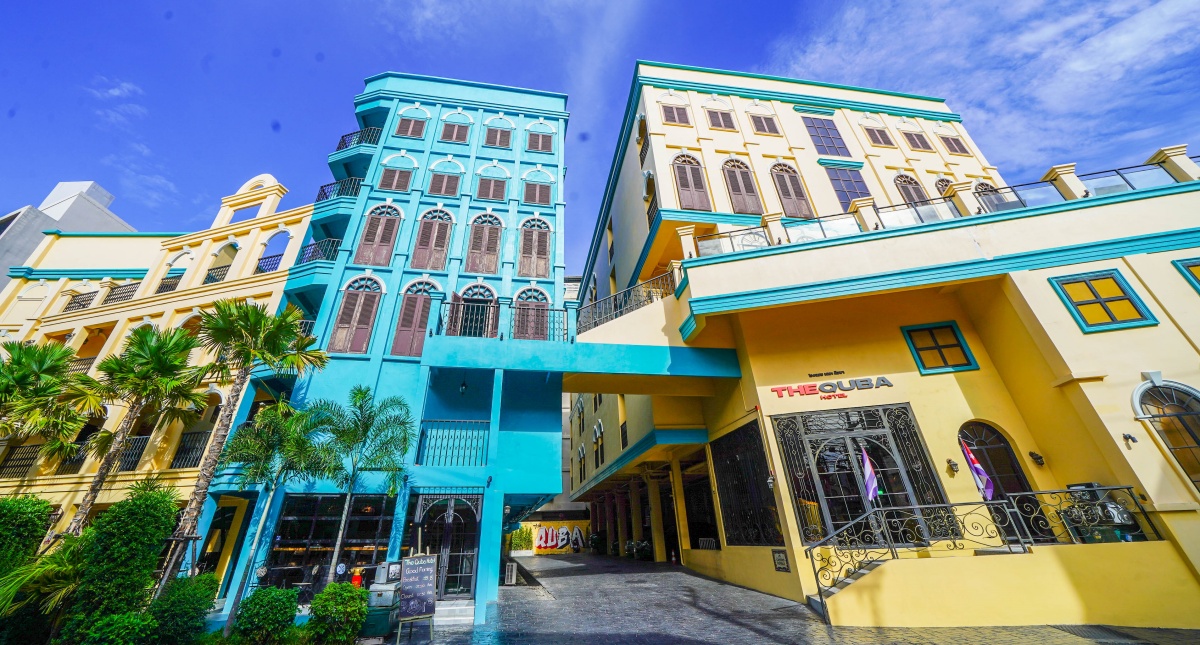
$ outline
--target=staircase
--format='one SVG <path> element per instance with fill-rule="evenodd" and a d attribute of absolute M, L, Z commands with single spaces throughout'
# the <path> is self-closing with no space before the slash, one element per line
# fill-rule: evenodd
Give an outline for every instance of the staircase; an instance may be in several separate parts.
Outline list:
<path fill-rule="evenodd" d="M 863 566 L 854 573 L 842 579 L 834 586 L 824 591 L 824 594 L 827 599 L 850 585 L 856 581 L 864 577 L 884 563 L 881 559 L 870 563 Z M 808 607 L 815 613 L 824 619 L 828 621 L 826 614 L 825 605 L 821 598 L 816 594 L 808 594 L 806 597 Z"/>
<path fill-rule="evenodd" d="M 474 600 L 466 600 L 437 601 L 433 623 L 435 627 L 460 626 L 473 626 L 475 609 Z"/>

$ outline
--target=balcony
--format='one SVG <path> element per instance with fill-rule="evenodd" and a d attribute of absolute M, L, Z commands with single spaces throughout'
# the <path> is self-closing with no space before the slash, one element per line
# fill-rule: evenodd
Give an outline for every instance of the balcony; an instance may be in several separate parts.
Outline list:
<path fill-rule="evenodd" d="M 512 312 L 510 330 L 510 337 L 519 340 L 546 340 L 564 342 L 568 340 L 566 309 L 551 309 L 518 305 L 511 307 Z"/>
<path fill-rule="evenodd" d="M 647 215 L 648 227 L 652 228 L 656 217 L 659 211 L 659 205 L 656 194 L 651 196 L 647 209 Z"/>
<path fill-rule="evenodd" d="M 499 304 L 492 302 L 453 302 L 442 304 L 439 320 L 438 331 L 441 335 L 463 337 L 496 338 L 498 333 L 500 308 Z"/>
<path fill-rule="evenodd" d="M 833 215 L 822 216 L 811 219 L 806 219 L 784 225 L 790 244 L 854 235 L 862 232 L 861 226 L 856 216 L 852 213 L 841 213 Z"/>
<path fill-rule="evenodd" d="M 299 324 L 299 328 L 301 333 L 306 336 L 312 336 L 315 324 L 315 320 L 301 320 Z"/>
<path fill-rule="evenodd" d="M 650 147 L 648 134 L 640 137 L 639 146 L 639 157 L 640 163 L 643 167 Z"/>
<path fill-rule="evenodd" d="M 170 465 L 170 469 L 195 468 L 199 466 L 205 452 L 211 432 L 205 431 L 201 432 L 188 432 L 182 433 L 178 447 Z"/>
<path fill-rule="evenodd" d="M 330 261 L 334 260 L 343 240 L 334 238 L 327 238 L 321 240 L 315 241 L 305 246 L 301 249 L 295 265 L 301 265 L 318 261 Z"/>
<path fill-rule="evenodd" d="M 119 464 L 117 472 L 127 472 L 135 470 L 144 452 L 150 438 L 149 436 L 136 436 L 127 438 L 126 445 L 120 457 Z"/>
<path fill-rule="evenodd" d="M 1144 165 L 1104 171 L 1077 176 L 1084 185 L 1089 193 L 1085 196 L 1098 196 L 1156 187 L 1177 183 L 1162 165 L 1158 164 Z"/>
<path fill-rule="evenodd" d="M 1033 182 L 1012 186 L 1004 187 L 976 193 L 977 198 L 985 212 L 990 213 L 1034 207 L 1058 203 L 1066 201 L 1057 188 L 1050 182 Z"/>
<path fill-rule="evenodd" d="M 174 277 L 165 277 L 159 284 L 155 292 L 156 295 L 159 294 L 172 292 L 176 290 L 180 283 L 182 276 L 178 276 Z"/>
<path fill-rule="evenodd" d="M 96 357 L 77 357 L 70 360 L 68 364 L 68 374 L 86 374 L 91 368 L 96 361 Z"/>
<path fill-rule="evenodd" d="M 340 151 L 358 145 L 374 145 L 378 144 L 382 130 L 381 128 L 369 127 L 342 136 L 337 144 L 336 151 Z"/>
<path fill-rule="evenodd" d="M 73 311 L 82 310 L 90 307 L 95 299 L 98 292 L 94 291 L 88 293 L 78 294 L 71 297 L 64 308 L 64 313 Z"/>
<path fill-rule="evenodd" d="M 696 237 L 695 240 L 698 256 L 705 257 L 767 247 L 772 245 L 769 231 L 764 227 L 751 227 L 732 231 Z"/>
<path fill-rule="evenodd" d="M 937 198 L 920 202 L 878 208 L 877 213 L 882 226 L 887 229 L 897 228 L 939 221 L 956 219 L 963 216 L 953 201 L 947 198 Z"/>
<path fill-rule="evenodd" d="M 341 197 L 355 197 L 358 195 L 363 179 L 358 177 L 350 177 L 332 183 L 321 186 L 315 201 L 321 202 Z"/>
<path fill-rule="evenodd" d="M 23 479 L 27 477 L 38 456 L 42 445 L 23 445 L 10 448 L 0 465 L 0 479 Z"/>
<path fill-rule="evenodd" d="M 136 283 L 127 284 L 112 288 L 101 303 L 103 305 L 127 301 L 132 299 L 140 286 L 140 282 Z"/>
<path fill-rule="evenodd" d="M 445 467 L 481 467 L 487 464 L 489 421 L 465 420 L 422 420 L 416 464 L 424 466 Z"/>
<path fill-rule="evenodd" d="M 274 255 L 261 257 L 256 265 L 254 273 L 255 275 L 277 271 L 283 258 L 283 253 Z"/>
<path fill-rule="evenodd" d="M 583 333 L 604 323 L 646 306 L 674 294 L 676 286 L 674 273 L 667 272 L 618 293 L 580 308 L 578 312 L 578 333 Z"/>
<path fill-rule="evenodd" d="M 78 441 L 74 442 L 77 448 L 76 455 L 69 459 L 62 459 L 57 467 L 54 475 L 75 475 L 79 473 L 83 464 L 87 458 L 87 453 L 83 450 L 88 441 Z"/>
<path fill-rule="evenodd" d="M 229 271 L 231 265 L 224 265 L 226 266 L 213 267 L 208 270 L 202 283 L 205 285 L 222 282 L 226 277 Z"/>

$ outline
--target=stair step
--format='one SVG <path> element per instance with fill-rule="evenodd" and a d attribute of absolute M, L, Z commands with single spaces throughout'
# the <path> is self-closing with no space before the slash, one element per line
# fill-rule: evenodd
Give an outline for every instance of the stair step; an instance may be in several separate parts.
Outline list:
<path fill-rule="evenodd" d="M 465 625 L 472 625 L 474 622 L 473 616 L 461 616 L 447 617 L 435 615 L 433 620 L 434 626 Z"/>
<path fill-rule="evenodd" d="M 824 607 L 819 597 L 815 594 L 811 594 L 806 596 L 808 607 L 815 613 L 822 618 L 825 618 L 825 614 Z"/>
<path fill-rule="evenodd" d="M 472 600 L 455 600 L 453 601 L 441 601 L 436 604 L 433 622 L 435 626 L 473 625 L 474 621 L 475 606 Z"/>
<path fill-rule="evenodd" d="M 444 609 L 439 608 L 435 611 L 435 615 L 441 617 L 472 616 L 474 615 L 474 607 L 456 607 Z"/>

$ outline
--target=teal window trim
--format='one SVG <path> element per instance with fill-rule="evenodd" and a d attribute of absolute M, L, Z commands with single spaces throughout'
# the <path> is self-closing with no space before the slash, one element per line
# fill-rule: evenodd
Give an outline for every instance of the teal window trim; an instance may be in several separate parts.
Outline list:
<path fill-rule="evenodd" d="M 852 169 L 859 170 L 864 166 L 864 162 L 858 161 L 851 161 L 839 159 L 818 158 L 817 163 L 822 166 L 826 167 Z"/>
<path fill-rule="evenodd" d="M 940 322 L 906 326 L 899 328 L 902 334 L 920 374 L 925 375 L 930 375 L 977 370 L 980 369 L 978 363 L 970 349 L 956 322 L 952 320 Z M 928 368 L 923 364 L 918 351 L 912 340 L 910 332 L 937 328 L 948 327 L 952 329 L 957 341 L 969 363 L 965 365 L 951 366 L 935 368 Z"/>
<path fill-rule="evenodd" d="M 1050 278 L 1048 280 L 1054 290 L 1083 333 L 1087 334 L 1158 325 L 1158 321 L 1149 310 L 1141 299 L 1117 269 L 1112 269 Z M 1091 324 L 1085 321 L 1074 302 L 1070 299 L 1062 285 L 1063 283 L 1106 278 L 1114 279 L 1128 299 L 1144 318 L 1140 320 L 1095 324 Z"/>
<path fill-rule="evenodd" d="M 1200 292 L 1200 281 L 1189 269 L 1193 267 L 1200 267 L 1200 258 L 1175 260 L 1171 262 L 1183 275 L 1190 285 L 1198 292 Z"/>
<path fill-rule="evenodd" d="M 825 116 L 832 116 L 836 114 L 834 109 L 804 105 L 794 105 L 792 109 L 796 112 L 805 114 L 809 114 Z"/>

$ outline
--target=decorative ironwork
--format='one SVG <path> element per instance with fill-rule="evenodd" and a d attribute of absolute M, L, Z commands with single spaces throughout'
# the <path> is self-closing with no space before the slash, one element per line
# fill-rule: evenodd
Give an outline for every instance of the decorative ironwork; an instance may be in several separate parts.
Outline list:
<path fill-rule="evenodd" d="M 940 195 L 944 195 L 945 191 L 951 186 L 953 182 L 949 179 L 944 178 L 938 179 L 935 183 L 935 188 L 939 196 Z"/>
<path fill-rule="evenodd" d="M 773 494 L 767 482 L 769 470 L 757 421 L 753 421 L 711 442 L 710 448 L 723 521 L 726 545 L 735 546 L 782 546 L 784 542 Z"/>
<path fill-rule="evenodd" d="M 378 144 L 382 129 L 375 127 L 369 127 L 344 135 L 340 138 L 335 151 L 340 151 L 358 145 L 374 145 Z"/>
<path fill-rule="evenodd" d="M 283 258 L 283 254 L 278 254 L 274 255 L 261 257 L 258 262 L 255 269 L 254 274 L 259 274 L 272 272 L 278 270 Z"/>
<path fill-rule="evenodd" d="M 351 177 L 321 186 L 315 201 L 320 202 L 340 197 L 357 197 L 363 178 Z"/>
<path fill-rule="evenodd" d="M 427 220 L 435 220 L 440 221 L 453 222 L 453 216 L 448 212 L 441 209 L 434 209 L 429 211 L 428 211 L 422 215 L 422 219 Z"/>
<path fill-rule="evenodd" d="M 402 213 L 397 207 L 391 204 L 386 203 L 384 204 L 380 204 L 370 209 L 368 216 L 375 215 L 373 216 L 402 218 Z"/>
<path fill-rule="evenodd" d="M 550 224 L 540 218 L 529 218 L 521 224 L 521 228 L 525 229 L 542 230 L 551 230 Z"/>
<path fill-rule="evenodd" d="M 578 332 L 582 333 L 602 324 L 674 294 L 676 286 L 674 273 L 667 272 L 613 295 L 580 308 L 578 312 Z"/>
<path fill-rule="evenodd" d="M 335 238 L 327 238 L 321 240 L 315 241 L 302 248 L 296 261 L 296 265 L 300 265 L 316 261 L 331 261 L 335 259 L 337 251 L 340 247 L 342 240 Z"/>
<path fill-rule="evenodd" d="M 462 420 L 422 420 L 416 464 L 420 465 L 444 467 L 481 467 L 487 464 L 488 441 L 490 423 L 486 421 Z"/>
<path fill-rule="evenodd" d="M 1131 542 L 1163 539 L 1131 487 L 1125 486 L 1078 485 L 1067 489 L 1044 491 L 1033 491 L 1028 494 L 1011 498 L 1016 516 L 1021 518 L 1032 542 L 1053 544 L 1058 543 L 1087 544 L 1105 542 Z"/>
<path fill-rule="evenodd" d="M 552 309 L 534 304 L 539 301 L 530 301 L 525 304 L 517 303 L 511 307 L 512 314 L 511 318 L 510 337 L 514 339 L 533 340 L 548 340 L 564 342 L 568 340 L 567 335 L 567 313 L 565 309 Z"/>
<path fill-rule="evenodd" d="M 418 280 L 409 285 L 405 290 L 405 294 L 428 295 L 438 291 L 437 285 L 427 280 Z"/>
<path fill-rule="evenodd" d="M 517 294 L 516 299 L 519 302 L 535 302 L 544 303 L 548 302 L 548 298 L 543 290 L 531 287 L 523 289 Z"/>
<path fill-rule="evenodd" d="M 473 221 L 473 225 L 503 227 L 503 223 L 500 218 L 490 213 L 485 213 L 477 216 Z"/>
<path fill-rule="evenodd" d="M 78 357 L 70 360 L 68 364 L 68 374 L 85 374 L 89 371 L 96 360 L 96 357 Z"/>
<path fill-rule="evenodd" d="M 491 300 L 495 298 L 494 293 L 491 288 L 484 284 L 476 283 L 464 289 L 461 295 L 463 299 L 472 299 Z"/>
<path fill-rule="evenodd" d="M 1139 405 L 1150 423 L 1197 488 L 1200 488 L 1200 393 L 1165 384 L 1147 388 L 1140 396 Z"/>
<path fill-rule="evenodd" d="M 63 312 L 68 312 L 85 309 L 91 306 L 98 292 L 94 291 L 88 293 L 78 294 L 71 297 L 64 308 Z"/>
<path fill-rule="evenodd" d="M 170 465 L 170 469 L 193 468 L 198 467 L 203 456 L 211 433 L 207 431 L 182 432 L 178 447 Z"/>
<path fill-rule="evenodd" d="M 119 463 L 118 472 L 126 472 L 135 470 L 144 452 L 149 440 L 150 436 L 135 436 L 127 439 L 126 445 L 120 457 Z"/>
<path fill-rule="evenodd" d="M 175 276 L 173 277 L 165 277 L 159 284 L 155 292 L 156 296 L 158 294 L 167 293 L 175 291 L 178 287 L 183 276 Z"/>
<path fill-rule="evenodd" d="M 691 548 L 697 549 L 720 550 L 719 536 L 715 512 L 712 499 L 712 490 L 707 474 L 702 477 L 684 485 L 683 490 L 684 503 Z"/>
<path fill-rule="evenodd" d="M 347 291 L 381 292 L 382 288 L 379 282 L 373 278 L 369 277 L 361 277 L 353 279 L 346 288 Z"/>
<path fill-rule="evenodd" d="M 117 303 L 129 300 L 133 298 L 141 282 L 127 284 L 112 288 L 105 297 L 101 304 L 104 305 L 112 303 Z"/>
<path fill-rule="evenodd" d="M 648 134 L 644 133 L 640 136 L 639 149 L 639 160 L 641 165 L 644 166 L 647 155 L 650 148 Z"/>
<path fill-rule="evenodd" d="M 483 500 L 482 489 L 474 488 L 463 488 L 462 491 L 480 491 L 478 492 L 454 492 L 460 489 L 448 489 L 444 491 L 437 489 L 423 489 L 419 492 L 414 517 L 414 522 L 421 522 L 429 509 L 438 503 L 453 499 L 464 502 L 474 513 L 476 520 L 480 519 Z"/>
<path fill-rule="evenodd" d="M 764 248 L 772 245 L 768 228 L 759 226 L 702 236 L 695 238 L 698 255 L 704 257 Z"/>
<path fill-rule="evenodd" d="M 204 285 L 222 282 L 226 277 L 229 271 L 231 265 L 223 265 L 225 266 L 213 267 L 208 270 L 203 281 Z"/>
<path fill-rule="evenodd" d="M 652 194 L 647 206 L 647 217 L 648 227 L 652 228 L 655 220 L 659 211 L 659 205 L 656 194 Z"/>
<path fill-rule="evenodd" d="M 41 445 L 23 445 L 10 448 L 2 463 L 0 463 L 0 479 L 23 479 L 27 477 L 31 468 L 36 461 Z"/>
<path fill-rule="evenodd" d="M 299 329 L 300 333 L 306 336 L 312 336 L 315 324 L 315 320 L 301 320 L 299 324 Z"/>

